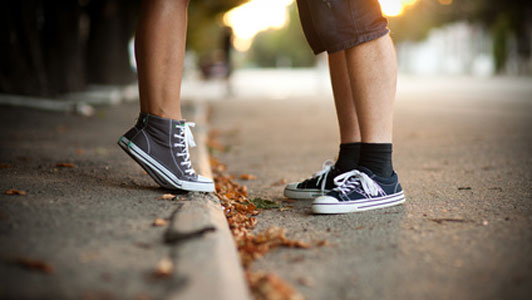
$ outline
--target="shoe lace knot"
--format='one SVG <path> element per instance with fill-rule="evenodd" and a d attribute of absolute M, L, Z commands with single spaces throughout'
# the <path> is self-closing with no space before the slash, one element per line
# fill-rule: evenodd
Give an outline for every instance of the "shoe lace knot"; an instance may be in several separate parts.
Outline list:
<path fill-rule="evenodd" d="M 187 122 L 182 125 L 176 125 L 177 132 L 172 135 L 179 140 L 173 144 L 174 148 L 180 148 L 176 155 L 183 158 L 183 160 L 180 164 L 185 167 L 185 172 L 189 175 L 194 175 L 195 173 L 190 160 L 190 156 L 188 147 L 194 147 L 196 146 L 191 129 L 191 127 L 195 127 L 195 123 L 191 122 Z"/>
<path fill-rule="evenodd" d="M 337 187 L 332 190 L 339 192 L 345 195 L 353 191 L 363 194 L 370 198 L 381 195 L 384 196 L 385 194 L 381 187 L 372 179 L 365 173 L 357 170 L 354 170 L 341 174 L 334 178 L 334 182 Z"/>

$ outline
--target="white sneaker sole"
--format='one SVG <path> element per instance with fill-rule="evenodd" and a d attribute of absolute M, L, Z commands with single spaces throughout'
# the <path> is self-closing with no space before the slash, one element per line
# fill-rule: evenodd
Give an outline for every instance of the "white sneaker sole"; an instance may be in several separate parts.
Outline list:
<path fill-rule="evenodd" d="M 323 193 L 320 189 L 295 189 L 285 188 L 284 191 L 284 196 L 291 199 L 300 200 L 312 200 L 316 198 L 324 195 L 330 191 L 326 189 Z"/>
<path fill-rule="evenodd" d="M 140 161 L 153 172 L 159 176 L 163 180 L 170 184 L 172 188 L 184 190 L 188 191 L 207 192 L 214 192 L 216 188 L 213 181 L 198 174 L 198 179 L 203 180 L 198 182 L 194 181 L 188 181 L 177 178 L 173 173 L 161 164 L 152 158 L 141 149 L 140 148 L 123 137 L 122 139 L 126 144 L 129 151 L 128 152 Z"/>
<path fill-rule="evenodd" d="M 367 199 L 363 199 L 355 201 L 339 201 L 335 198 L 330 196 L 323 196 L 315 199 L 312 205 L 312 212 L 315 214 L 341 214 L 371 210 L 393 206 L 401 204 L 405 202 L 404 192 L 402 190 L 401 192 L 381 197 Z"/>

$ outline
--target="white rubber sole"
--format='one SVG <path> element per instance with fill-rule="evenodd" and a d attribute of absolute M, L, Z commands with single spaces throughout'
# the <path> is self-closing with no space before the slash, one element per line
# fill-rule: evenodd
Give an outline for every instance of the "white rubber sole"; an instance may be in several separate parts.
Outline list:
<path fill-rule="evenodd" d="M 284 190 L 284 196 L 291 199 L 300 200 L 312 200 L 316 198 L 324 195 L 330 191 L 326 189 L 323 193 L 320 189 L 304 189 L 306 190 L 286 188 Z"/>
<path fill-rule="evenodd" d="M 123 142 L 125 142 L 127 146 L 128 152 L 141 162 L 161 179 L 168 183 L 173 188 L 189 191 L 206 192 L 215 192 L 215 186 L 213 181 L 198 174 L 198 179 L 202 181 L 195 182 L 182 180 L 178 178 L 169 170 L 161 164 L 152 158 L 141 149 L 140 148 L 123 137 Z"/>
<path fill-rule="evenodd" d="M 379 197 L 354 201 L 338 201 L 335 197 L 327 196 L 318 197 L 312 204 L 312 212 L 315 214 L 341 214 L 365 211 L 383 208 L 403 204 L 405 201 L 404 191 L 382 197 Z"/>

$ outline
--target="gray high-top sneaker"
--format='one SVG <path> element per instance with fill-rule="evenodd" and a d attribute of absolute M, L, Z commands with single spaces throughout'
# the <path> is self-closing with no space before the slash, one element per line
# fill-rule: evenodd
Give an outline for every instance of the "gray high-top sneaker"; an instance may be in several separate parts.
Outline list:
<path fill-rule="evenodd" d="M 145 167 L 149 169 L 163 184 L 167 184 L 172 188 L 190 191 L 214 192 L 214 184 L 212 180 L 196 174 L 191 164 L 188 146 L 194 147 L 195 145 L 190 128 L 195 124 L 149 115 L 145 115 L 143 119 L 144 125 L 132 136 L 127 133 L 121 138 L 119 143 L 123 143 L 127 144 L 127 152 L 130 154 Z"/>
<path fill-rule="evenodd" d="M 118 145 L 134 160 L 157 182 L 161 187 L 169 189 L 173 189 L 173 186 L 171 185 L 158 175 L 154 172 L 145 164 L 135 156 L 131 154 L 129 148 L 128 150 L 128 145 L 129 141 L 133 139 L 138 132 L 143 128 L 146 120 L 147 114 L 142 112 L 141 111 L 136 121 L 135 126 L 126 132 L 118 141 Z"/>

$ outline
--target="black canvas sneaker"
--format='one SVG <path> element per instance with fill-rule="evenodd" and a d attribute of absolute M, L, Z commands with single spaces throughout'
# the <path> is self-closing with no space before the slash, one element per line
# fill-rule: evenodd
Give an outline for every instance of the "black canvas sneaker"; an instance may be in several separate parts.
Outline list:
<path fill-rule="evenodd" d="M 322 164 L 322 170 L 316 173 L 311 177 L 301 182 L 291 183 L 286 186 L 284 190 L 284 196 L 288 198 L 302 200 L 309 200 L 326 194 L 335 187 L 333 179 L 339 173 L 334 167 L 334 161 L 328 160 Z"/>
<path fill-rule="evenodd" d="M 119 146 L 127 145 L 125 149 L 143 168 L 150 170 L 148 173 L 157 183 L 166 188 L 179 189 L 189 191 L 214 192 L 214 184 L 212 180 L 195 173 L 190 161 L 189 146 L 194 147 L 195 143 L 190 128 L 195 124 L 149 115 L 143 115 L 141 122 L 143 124 L 138 124 L 119 139 Z"/>
<path fill-rule="evenodd" d="M 335 188 L 325 195 L 315 199 L 312 204 L 312 211 L 316 214 L 339 214 L 363 211 L 377 209 L 401 204 L 405 201 L 405 197 L 397 175 L 395 172 L 389 177 L 380 177 L 374 174 L 368 169 L 359 166 L 358 170 L 353 170 L 340 175 L 334 178 Z"/>
<path fill-rule="evenodd" d="M 126 132 L 118 141 L 118 145 L 134 160 L 151 176 L 153 180 L 162 187 L 169 189 L 173 189 L 172 185 L 171 185 L 155 173 L 145 164 L 135 156 L 131 154 L 128 148 L 128 142 L 133 139 L 133 138 L 144 126 L 146 120 L 147 114 L 140 112 L 139 116 L 136 121 L 135 126 Z"/>

